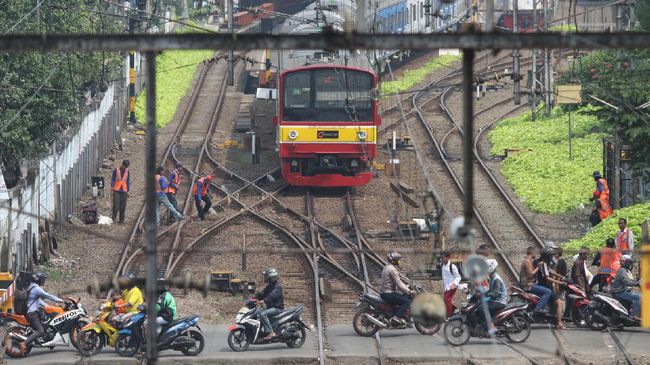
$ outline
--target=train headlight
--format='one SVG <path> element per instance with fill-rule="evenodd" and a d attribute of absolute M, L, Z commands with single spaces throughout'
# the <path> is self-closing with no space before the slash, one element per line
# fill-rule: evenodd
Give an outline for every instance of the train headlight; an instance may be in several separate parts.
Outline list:
<path fill-rule="evenodd" d="M 362 130 L 357 133 L 358 138 L 363 141 L 367 139 L 368 135 L 366 131 L 365 131 Z"/>
<path fill-rule="evenodd" d="M 290 132 L 289 130 L 288 136 L 290 139 L 295 140 L 298 136 L 298 132 L 295 130 L 291 130 Z"/>

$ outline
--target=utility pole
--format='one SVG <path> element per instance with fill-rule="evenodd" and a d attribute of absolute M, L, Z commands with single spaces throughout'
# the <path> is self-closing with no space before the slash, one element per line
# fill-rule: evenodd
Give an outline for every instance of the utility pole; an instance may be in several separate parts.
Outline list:
<path fill-rule="evenodd" d="M 136 124 L 135 107 L 135 84 L 136 80 L 135 61 L 135 51 L 131 50 L 129 53 L 129 124 Z M 128 28 L 129 34 L 134 34 L 136 26 L 136 19 L 134 15 L 132 10 L 132 6 L 131 2 L 127 2 L 127 6 L 130 8 L 127 10 L 128 22 Z"/>
<path fill-rule="evenodd" d="M 537 60 L 536 53 L 536 49 L 532 49 L 532 72 L 531 95 L 531 117 L 532 121 L 536 121 L 536 99 L 537 77 L 537 73 L 536 64 Z M 533 28 L 536 33 L 537 30 L 537 0 L 533 0 Z"/>
<path fill-rule="evenodd" d="M 358 32 L 367 32 L 366 23 L 367 14 L 366 11 L 366 0 L 360 0 L 356 2 L 357 7 L 354 22 L 354 29 Z"/>
<path fill-rule="evenodd" d="M 551 51 L 547 48 L 545 48 L 543 53 L 544 59 L 544 93 L 545 113 L 547 116 L 550 115 L 552 109 L 551 90 L 551 74 L 552 76 L 550 59 Z M 543 7 L 544 29 L 545 33 L 548 29 L 548 0 L 542 0 Z"/>
<path fill-rule="evenodd" d="M 520 76 L 520 49 L 515 49 L 513 53 L 513 60 L 514 64 L 513 66 L 514 100 L 514 105 L 521 105 Z M 519 29 L 518 24 L 518 0 L 513 0 L 513 33 L 518 33 Z"/>
<path fill-rule="evenodd" d="M 228 85 L 233 87 L 234 83 L 234 51 L 230 48 L 228 58 Z M 228 0 L 228 30 L 232 37 L 234 31 L 233 26 L 233 14 L 234 0 Z"/>

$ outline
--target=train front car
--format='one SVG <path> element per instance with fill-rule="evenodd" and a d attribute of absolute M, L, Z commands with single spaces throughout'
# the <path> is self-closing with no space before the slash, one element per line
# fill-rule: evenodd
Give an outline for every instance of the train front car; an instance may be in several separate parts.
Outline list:
<path fill-rule="evenodd" d="M 359 68 L 328 64 L 300 67 L 286 71 L 280 76 L 279 110 L 277 118 L 278 127 L 277 134 L 283 177 L 288 184 L 298 186 L 331 187 L 360 186 L 369 183 L 373 176 L 371 165 L 376 153 L 376 142 L 377 128 L 381 121 L 377 111 L 376 93 L 377 77 L 373 72 Z"/>

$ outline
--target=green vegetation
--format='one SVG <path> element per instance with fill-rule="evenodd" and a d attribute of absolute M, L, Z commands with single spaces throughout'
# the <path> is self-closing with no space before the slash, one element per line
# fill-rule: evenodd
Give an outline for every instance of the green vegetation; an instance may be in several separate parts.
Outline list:
<path fill-rule="evenodd" d="M 392 81 L 383 82 L 381 85 L 381 94 L 386 95 L 403 92 L 407 91 L 422 81 L 431 73 L 435 71 L 449 66 L 460 59 L 460 55 L 443 55 L 432 59 L 420 68 L 405 71 L 404 73 Z"/>
<path fill-rule="evenodd" d="M 650 219 L 650 203 L 643 203 L 613 211 L 615 213 L 598 225 L 590 232 L 581 238 L 569 241 L 563 246 L 569 249 L 576 250 L 583 246 L 591 248 L 597 248 L 603 246 L 606 239 L 610 237 L 615 238 L 618 227 L 618 218 L 627 218 L 628 226 L 634 233 L 638 245 L 641 234 L 641 230 L 640 226 L 644 220 Z"/>
<path fill-rule="evenodd" d="M 181 98 L 186 94 L 190 87 L 198 64 L 212 56 L 213 52 L 209 50 L 194 50 L 192 51 L 168 51 L 163 53 L 157 57 L 157 72 L 156 79 L 157 83 L 156 108 L 156 123 L 158 127 L 162 127 L 168 124 L 172 119 L 176 111 Z M 136 117 L 139 123 L 144 123 L 146 120 L 145 116 L 146 108 L 146 89 L 138 97 L 136 103 Z"/>
<path fill-rule="evenodd" d="M 560 32 L 564 33 L 571 32 L 576 32 L 578 28 L 574 25 L 568 24 L 558 24 L 560 25 L 555 25 L 548 28 L 548 31 L 553 32 Z"/>
<path fill-rule="evenodd" d="M 594 184 L 591 174 L 602 165 L 602 134 L 591 132 L 600 126 L 599 120 L 590 114 L 598 108 L 587 106 L 572 112 L 573 150 L 573 160 L 569 160 L 568 133 L 568 114 L 557 107 L 548 118 L 538 118 L 536 122 L 532 122 L 530 112 L 499 122 L 489 136 L 492 146 L 491 154 L 503 154 L 506 149 L 514 150 L 503 163 L 503 174 L 518 196 L 531 210 L 543 213 L 558 214 L 577 208 L 582 204 L 587 204 Z"/>

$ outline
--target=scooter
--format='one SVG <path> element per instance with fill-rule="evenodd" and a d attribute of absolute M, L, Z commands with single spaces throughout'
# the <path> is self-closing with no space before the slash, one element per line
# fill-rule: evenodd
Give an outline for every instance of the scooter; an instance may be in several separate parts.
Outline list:
<path fill-rule="evenodd" d="M 201 329 L 198 325 L 199 318 L 196 314 L 191 316 L 185 317 L 177 319 L 163 326 L 161 332 L 158 336 L 157 347 L 159 351 L 167 350 L 169 349 L 179 351 L 188 356 L 196 356 L 202 352 L 205 342 Z M 131 317 L 119 331 L 115 346 L 116 351 L 120 356 L 131 357 L 143 350 L 145 345 L 145 338 L 143 328 L 145 317 L 144 307 L 142 310 Z"/>
<path fill-rule="evenodd" d="M 134 312 L 115 315 L 111 319 L 111 302 L 102 304 L 95 318 L 88 324 L 81 329 L 77 341 L 77 348 L 84 356 L 93 356 L 100 352 L 104 345 L 108 346 L 115 347 L 119 333 L 118 329 L 136 313 Z"/>
<path fill-rule="evenodd" d="M 574 284 L 567 282 L 565 298 L 567 304 L 563 318 L 565 320 L 570 320 L 578 327 L 583 328 L 588 327 L 587 320 L 590 315 L 589 299 L 584 291 Z M 555 312 L 555 307 L 550 300 L 547 305 L 548 313 L 535 313 L 535 309 L 540 300 L 540 297 L 519 287 L 510 286 L 511 300 L 529 304 L 526 310 L 527 317 L 531 323 L 555 323 L 557 319 Z"/>
<path fill-rule="evenodd" d="M 483 311 L 481 295 L 475 293 L 469 293 L 461 308 L 448 319 L 444 327 L 443 331 L 446 342 L 453 346 L 461 346 L 467 343 L 471 337 L 489 337 L 479 316 L 478 311 Z M 511 302 L 505 308 L 501 310 L 493 316 L 492 321 L 496 328 L 495 336 L 500 337 L 504 336 L 512 343 L 521 343 L 526 341 L 530 335 L 531 331 L 531 327 L 529 322 L 525 313 L 527 307 L 527 303 L 515 303 Z"/>
<path fill-rule="evenodd" d="M 591 329 L 595 331 L 602 331 L 610 327 L 616 327 L 620 328 L 627 327 L 640 327 L 640 321 L 632 318 L 630 314 L 630 310 L 632 303 L 628 301 L 621 301 L 609 294 L 596 292 L 593 295 L 590 305 L 592 312 L 588 322 Z"/>
<path fill-rule="evenodd" d="M 251 344 L 258 345 L 277 343 L 284 343 L 291 348 L 296 348 L 300 347 L 305 343 L 306 337 L 306 333 L 305 329 L 309 329 L 301 317 L 304 310 L 302 306 L 291 307 L 286 309 L 277 315 L 269 318 L 272 326 L 277 336 L 267 340 L 264 339 L 263 327 L 258 317 L 259 313 L 262 309 L 256 299 L 250 299 L 245 302 L 243 307 L 239 310 L 234 324 L 228 328 L 229 333 L 227 341 L 229 346 L 233 351 L 240 352 L 247 350 Z"/>
<path fill-rule="evenodd" d="M 5 351 L 8 356 L 15 358 L 27 356 L 31 351 L 33 347 L 53 349 L 60 346 L 69 346 L 71 342 L 75 347 L 79 331 L 86 323 L 83 318 L 86 314 L 86 310 L 80 303 L 79 298 L 73 298 L 67 297 L 65 300 L 65 308 L 50 306 L 44 307 L 44 314 L 41 319 L 46 333 L 26 347 L 25 352 L 20 349 L 19 343 L 23 342 L 35 331 L 29 326 L 23 326 L 19 320 L 17 321 L 18 325 L 8 329 L 5 339 Z M 70 334 L 70 342 L 66 342 L 63 334 Z"/>

